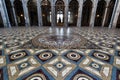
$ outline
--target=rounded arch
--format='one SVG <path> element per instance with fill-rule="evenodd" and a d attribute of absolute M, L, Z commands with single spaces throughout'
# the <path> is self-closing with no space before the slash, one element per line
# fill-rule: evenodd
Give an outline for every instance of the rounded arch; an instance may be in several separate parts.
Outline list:
<path fill-rule="evenodd" d="M 73 1 L 75 1 L 73 0 L 68 0 L 68 4 L 69 4 Z M 75 0 L 77 2 L 79 5 L 79 0 Z"/>
<path fill-rule="evenodd" d="M 55 0 L 55 4 L 60 1 L 64 3 L 64 5 L 67 0 Z"/>
<path fill-rule="evenodd" d="M 13 13 L 12 9 L 13 5 L 12 7 L 10 0 L 5 0 L 6 7 L 8 14 L 9 19 L 11 24 L 11 26 L 15 26 L 14 14 Z"/>
<path fill-rule="evenodd" d="M 31 26 L 37 26 L 38 24 L 38 20 L 37 7 L 37 1 L 35 0 L 29 0 L 27 3 L 29 15 L 30 23 Z"/>
<path fill-rule="evenodd" d="M 64 12 L 65 14 L 64 9 L 65 11 L 64 7 L 65 9 L 65 4 L 63 0 L 57 0 L 55 4 L 55 11 L 56 17 L 55 15 L 56 19 L 56 22 L 57 26 L 63 26 L 64 24 Z"/>
<path fill-rule="evenodd" d="M 49 0 L 43 0 L 41 1 L 41 5 L 42 19 L 43 20 L 42 23 L 43 21 L 43 26 L 51 26 L 51 4 Z"/>
<path fill-rule="evenodd" d="M 109 26 L 111 19 L 114 7 L 115 3 L 116 0 L 111 0 L 109 3 L 108 9 L 106 17 L 104 26 L 107 27 Z"/>
<path fill-rule="evenodd" d="M 80 25 L 85 26 L 89 26 L 91 15 L 91 14 L 93 3 L 91 0 L 86 0 L 83 4 L 82 19 L 82 24 Z"/>
<path fill-rule="evenodd" d="M 48 0 L 42 0 L 41 2 L 41 6 L 44 6 L 51 5 L 51 2 Z"/>
<path fill-rule="evenodd" d="M 77 0 L 72 0 L 69 4 L 68 18 L 68 25 L 71 26 L 76 26 L 77 24 L 78 12 L 79 4 Z"/>
<path fill-rule="evenodd" d="M 14 2 L 14 6 L 17 18 L 18 26 L 25 26 L 25 22 L 24 15 L 23 8 L 21 0 L 15 0 Z"/>
<path fill-rule="evenodd" d="M 102 26 L 102 22 L 104 17 L 104 14 L 106 6 L 106 1 L 105 0 L 101 0 L 98 2 L 97 9 L 95 18 L 95 22 L 94 25 L 97 26 Z"/>
<path fill-rule="evenodd" d="M 55 6 L 60 7 L 64 7 L 65 5 L 64 0 L 57 0 L 55 4 Z"/>

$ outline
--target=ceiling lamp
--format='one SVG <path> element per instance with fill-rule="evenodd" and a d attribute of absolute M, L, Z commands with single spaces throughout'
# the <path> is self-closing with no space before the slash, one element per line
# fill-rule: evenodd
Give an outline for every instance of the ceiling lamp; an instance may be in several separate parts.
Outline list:
<path fill-rule="evenodd" d="M 98 15 L 97 13 L 97 17 L 100 17 L 99 13 Z"/>

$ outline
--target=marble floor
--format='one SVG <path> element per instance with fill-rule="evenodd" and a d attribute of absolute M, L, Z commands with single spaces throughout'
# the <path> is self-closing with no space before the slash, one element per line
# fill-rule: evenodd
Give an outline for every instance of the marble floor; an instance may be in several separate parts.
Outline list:
<path fill-rule="evenodd" d="M 16 28 L 8 28 L 0 29 L 0 80 L 120 80 L 120 29 L 97 28 L 87 28 L 89 27 L 81 28 L 77 28 L 73 27 L 69 28 L 59 28 L 51 27 L 53 28 L 45 27 L 21 27 L 23 28 L 18 27 Z"/>

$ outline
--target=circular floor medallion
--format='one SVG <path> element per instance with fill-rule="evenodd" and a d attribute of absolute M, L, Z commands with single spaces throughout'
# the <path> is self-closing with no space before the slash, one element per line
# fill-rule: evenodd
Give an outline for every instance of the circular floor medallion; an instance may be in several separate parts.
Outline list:
<path fill-rule="evenodd" d="M 74 52 L 71 52 L 67 54 L 67 57 L 72 60 L 77 60 L 81 58 L 82 57 L 78 54 Z"/>
<path fill-rule="evenodd" d="M 16 53 L 12 55 L 11 54 L 11 59 L 17 59 L 25 56 L 27 54 L 24 52 L 19 52 L 17 53 Z"/>
<path fill-rule="evenodd" d="M 78 74 L 74 76 L 73 80 L 94 80 L 92 78 L 84 74 Z"/>
<path fill-rule="evenodd" d="M 45 76 L 42 74 L 34 74 L 30 76 L 25 80 L 47 80 Z"/>
<path fill-rule="evenodd" d="M 109 59 L 109 56 L 105 54 L 101 53 L 94 53 L 94 55 L 95 57 L 100 59 L 107 60 Z"/>
<path fill-rule="evenodd" d="M 81 77 L 76 80 L 88 80 L 90 79 L 83 77 Z"/>
<path fill-rule="evenodd" d="M 63 66 L 63 64 L 61 63 L 57 63 L 56 67 L 58 68 L 62 68 Z"/>
<path fill-rule="evenodd" d="M 28 66 L 28 63 L 24 63 L 19 66 L 22 68 L 24 68 Z"/>
<path fill-rule="evenodd" d="M 97 69 L 98 67 L 99 69 L 99 65 L 95 63 L 93 63 L 92 66 L 93 67 Z"/>
<path fill-rule="evenodd" d="M 40 54 L 39 57 L 40 59 L 45 60 L 49 59 L 54 55 L 50 52 L 44 52 Z"/>
<path fill-rule="evenodd" d="M 40 77 L 34 77 L 29 80 L 44 80 Z"/>

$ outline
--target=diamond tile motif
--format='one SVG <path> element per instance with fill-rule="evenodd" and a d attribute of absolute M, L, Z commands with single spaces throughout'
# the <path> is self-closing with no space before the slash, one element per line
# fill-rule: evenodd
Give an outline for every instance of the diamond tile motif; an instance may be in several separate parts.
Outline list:
<path fill-rule="evenodd" d="M 112 76 L 111 70 L 112 72 L 112 66 L 109 64 L 104 63 L 98 60 L 88 57 L 86 57 L 80 64 L 79 66 L 84 69 L 94 74 L 99 77 L 103 80 L 111 80 L 111 74 Z"/>
<path fill-rule="evenodd" d="M 18 80 L 22 80 L 20 79 L 25 80 L 55 80 L 53 77 L 46 72 L 45 71 L 43 68 L 41 69 L 42 68 L 38 69 L 29 74 L 28 74 L 25 76 L 19 78 Z"/>
<path fill-rule="evenodd" d="M 11 80 L 16 79 L 19 77 L 24 75 L 25 74 L 26 74 L 40 66 L 40 62 L 39 64 L 33 57 L 29 57 L 21 60 L 8 65 L 7 67 L 9 75 L 9 79 Z"/>
<path fill-rule="evenodd" d="M 54 80 L 64 80 L 65 77 L 69 74 L 71 74 L 69 73 L 73 71 L 71 70 L 74 70 L 76 66 L 76 65 L 73 64 L 63 58 L 59 57 L 57 58 L 56 58 L 47 63 L 43 65 L 46 70 L 56 79 Z"/>
<path fill-rule="evenodd" d="M 71 73 L 69 77 L 67 78 L 69 79 L 66 78 L 65 80 L 97 80 L 99 78 L 96 78 L 92 75 L 88 74 L 88 71 L 86 74 L 84 71 L 77 69 L 79 70 L 77 70 L 73 73 Z"/>

